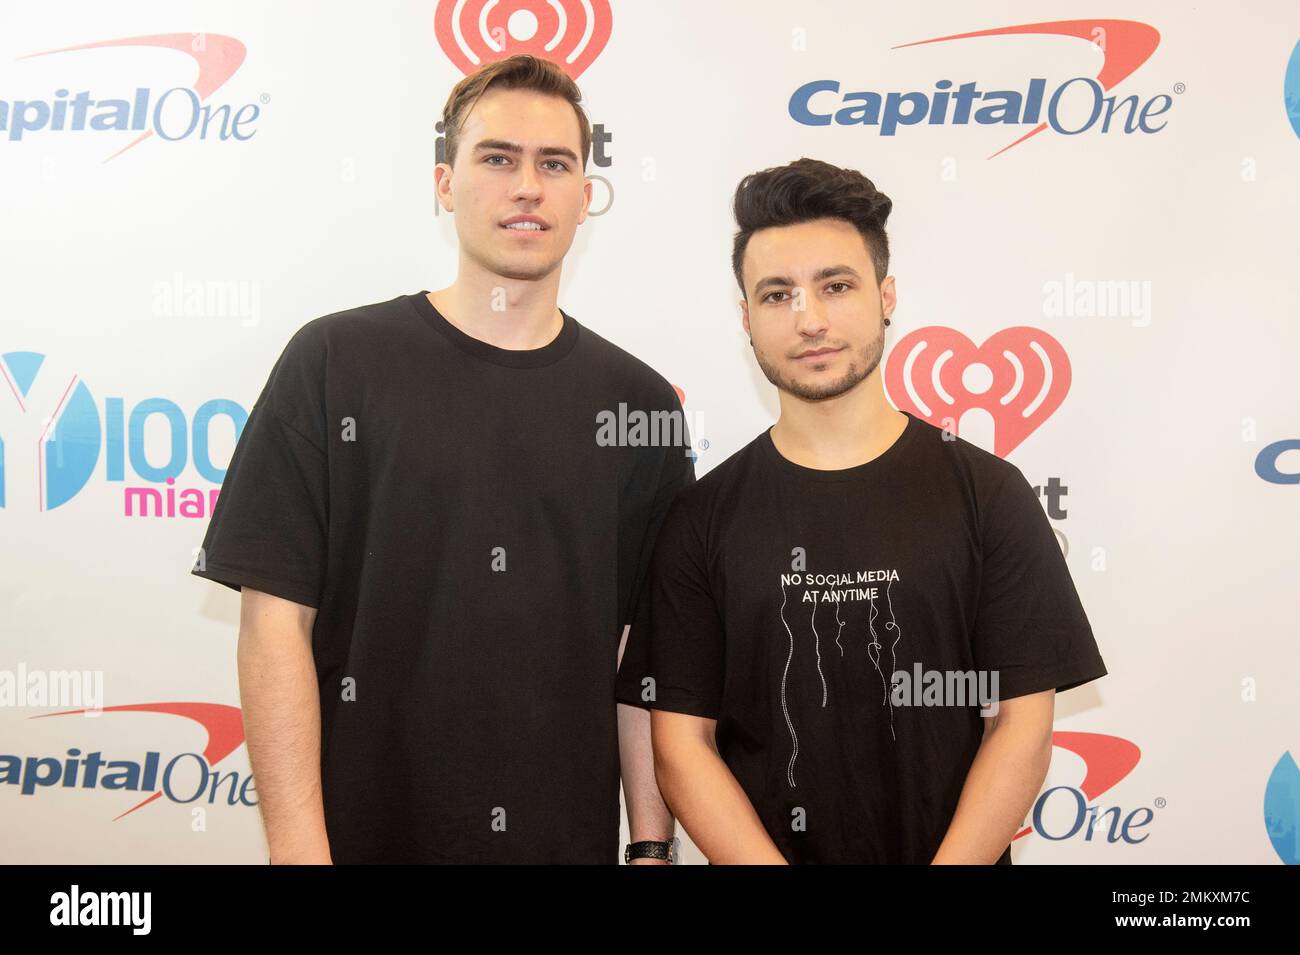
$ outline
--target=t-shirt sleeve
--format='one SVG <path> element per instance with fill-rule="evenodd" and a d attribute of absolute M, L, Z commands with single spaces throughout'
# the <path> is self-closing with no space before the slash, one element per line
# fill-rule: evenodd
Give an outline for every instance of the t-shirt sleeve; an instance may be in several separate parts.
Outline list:
<path fill-rule="evenodd" d="M 718 717 L 724 685 L 724 630 L 706 570 L 706 550 L 703 536 L 685 501 L 679 497 L 669 510 L 655 544 L 647 586 L 633 621 L 616 685 L 619 702 L 713 719 Z"/>
<path fill-rule="evenodd" d="M 997 487 L 982 515 L 982 572 L 973 641 L 973 655 L 977 670 L 998 671 L 998 698 L 1007 699 L 1051 689 L 1063 692 L 1108 674 L 1052 526 L 1034 491 L 1018 468 L 1013 468 Z"/>
<path fill-rule="evenodd" d="M 319 607 L 326 561 L 328 514 L 328 461 L 324 438 L 323 380 L 320 347 L 308 326 L 293 337 L 275 365 L 237 443 L 192 573 L 237 590 L 247 587 L 312 607 Z"/>
<path fill-rule="evenodd" d="M 634 466 L 636 470 L 625 494 L 620 520 L 619 567 L 620 605 L 619 612 L 620 630 L 635 620 L 637 606 L 645 587 L 656 539 L 668 510 L 678 493 L 695 482 L 695 470 L 690 438 L 683 411 L 675 393 L 669 389 L 667 401 L 672 404 L 671 412 L 681 416 L 680 443 L 677 432 L 669 431 L 672 442 L 644 447 Z M 642 475 L 653 475 L 651 482 L 645 483 Z"/>

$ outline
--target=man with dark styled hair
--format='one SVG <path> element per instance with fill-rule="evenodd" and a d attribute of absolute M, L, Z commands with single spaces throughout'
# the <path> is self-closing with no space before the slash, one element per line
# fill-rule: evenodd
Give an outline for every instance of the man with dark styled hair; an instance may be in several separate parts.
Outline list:
<path fill-rule="evenodd" d="M 598 420 L 621 407 L 680 416 L 676 392 L 662 376 L 557 308 L 562 263 L 592 198 L 584 170 L 592 135 L 577 86 L 554 64 L 522 54 L 486 65 L 454 87 L 443 112 L 448 158 L 434 170 L 437 200 L 455 219 L 460 256 L 453 284 L 318 318 L 298 330 L 277 362 L 238 442 L 194 573 L 243 591 L 238 656 L 243 721 L 273 862 L 616 862 L 618 846 L 620 761 L 636 860 L 665 860 L 672 821 L 654 785 L 648 713 L 614 703 L 614 675 L 658 526 L 673 495 L 694 480 L 687 436 L 678 445 L 598 442 Z"/>
<path fill-rule="evenodd" d="M 733 268 L 742 293 L 741 316 L 760 368 L 779 391 L 780 418 L 768 429 L 677 497 L 656 540 L 649 590 L 640 605 L 618 682 L 619 700 L 651 709 L 657 778 L 665 800 L 704 854 L 714 863 L 1010 863 L 1010 845 L 1046 775 L 1050 759 L 1055 693 L 1104 676 L 1105 668 L 1057 541 L 1033 490 L 1016 466 L 888 404 L 879 367 L 897 296 L 884 225 L 893 205 L 862 173 L 809 159 L 746 176 L 736 190 Z"/>

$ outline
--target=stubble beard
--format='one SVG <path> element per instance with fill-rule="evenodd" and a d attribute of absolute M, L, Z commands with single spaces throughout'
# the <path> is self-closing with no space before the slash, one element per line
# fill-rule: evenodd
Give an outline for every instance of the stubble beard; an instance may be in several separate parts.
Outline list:
<path fill-rule="evenodd" d="M 879 334 L 861 349 L 842 377 L 832 382 L 817 386 L 805 384 L 788 377 L 756 347 L 754 349 L 756 360 L 767 379 L 780 390 L 807 401 L 822 401 L 837 397 L 852 389 L 872 374 L 880 363 L 884 345 L 884 327 L 882 322 Z"/>

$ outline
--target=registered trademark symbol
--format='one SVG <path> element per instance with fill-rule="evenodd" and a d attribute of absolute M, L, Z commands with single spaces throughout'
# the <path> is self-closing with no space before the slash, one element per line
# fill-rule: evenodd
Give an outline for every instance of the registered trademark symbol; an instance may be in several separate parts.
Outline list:
<path fill-rule="evenodd" d="M 259 98 L 261 103 L 265 105 L 265 104 L 269 103 L 271 98 L 269 94 L 262 93 Z"/>
<path fill-rule="evenodd" d="M 1158 797 L 1154 800 L 1154 804 L 1156 808 L 1164 808 L 1167 803 L 1165 797 Z"/>
<path fill-rule="evenodd" d="M 1186 87 L 1182 82 L 1179 82 L 1174 85 L 1173 89 L 1176 94 L 1181 94 L 1185 91 Z"/>
<path fill-rule="evenodd" d="M 709 443 L 708 439 L 699 439 L 698 446 L 701 451 L 709 449 Z"/>

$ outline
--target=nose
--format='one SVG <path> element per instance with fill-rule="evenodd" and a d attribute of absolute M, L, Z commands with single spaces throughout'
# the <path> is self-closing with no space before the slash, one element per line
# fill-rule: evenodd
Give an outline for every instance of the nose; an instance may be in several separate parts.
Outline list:
<path fill-rule="evenodd" d="M 796 329 L 800 335 L 809 338 L 815 339 L 825 334 L 829 326 L 829 322 L 824 305 L 814 296 L 804 293 L 802 297 L 804 308 L 795 310 L 796 322 Z"/>
<path fill-rule="evenodd" d="M 541 197 L 541 180 L 537 170 L 531 163 L 521 162 L 519 166 L 519 172 L 513 184 L 511 192 L 511 198 L 517 201 L 538 201 Z"/>

